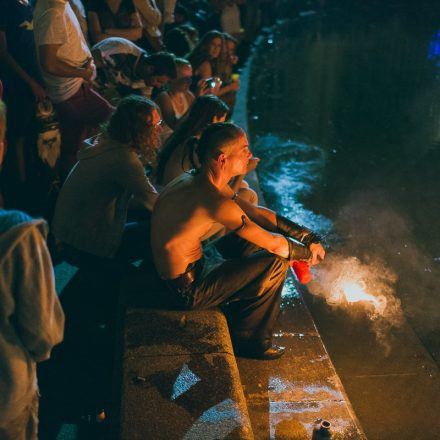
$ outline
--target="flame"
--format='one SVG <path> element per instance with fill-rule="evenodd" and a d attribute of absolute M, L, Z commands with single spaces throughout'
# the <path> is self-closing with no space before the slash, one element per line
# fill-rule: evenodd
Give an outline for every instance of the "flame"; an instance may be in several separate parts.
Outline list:
<path fill-rule="evenodd" d="M 363 301 L 371 303 L 377 313 L 382 314 L 386 307 L 387 301 L 383 295 L 375 296 L 366 292 L 366 286 L 364 281 L 344 280 L 340 280 L 334 288 L 331 294 L 327 299 L 327 302 L 331 305 L 341 304 L 345 302 L 350 304 Z"/>
<path fill-rule="evenodd" d="M 346 281 L 342 283 L 340 288 L 347 302 L 352 303 L 362 301 L 368 301 L 374 304 L 376 307 L 380 305 L 378 299 L 374 296 L 365 292 L 365 288 L 359 283 L 352 281 Z"/>

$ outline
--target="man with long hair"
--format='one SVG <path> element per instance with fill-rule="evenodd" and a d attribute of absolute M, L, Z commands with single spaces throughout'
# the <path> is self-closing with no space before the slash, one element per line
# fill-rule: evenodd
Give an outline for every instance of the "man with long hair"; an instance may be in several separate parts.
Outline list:
<path fill-rule="evenodd" d="M 324 258 L 325 252 L 316 234 L 268 209 L 256 206 L 242 199 L 229 187 L 228 182 L 235 176 L 245 173 L 251 156 L 246 136 L 243 130 L 231 123 L 217 123 L 209 126 L 203 133 L 198 144 L 197 153 L 201 166 L 197 171 L 183 174 L 167 185 L 161 193 L 153 211 L 151 233 L 153 256 L 158 273 L 166 282 L 178 307 L 184 309 L 199 309 L 221 306 L 227 317 L 236 354 L 261 359 L 276 359 L 284 353 L 284 348 L 272 344 L 272 329 L 278 314 L 281 291 L 290 261 L 305 260 L 311 264 L 318 264 L 318 258 Z M 218 241 L 217 247 L 227 260 L 212 269 L 203 265 L 202 239 L 215 222 L 222 224 L 231 232 Z"/>
<path fill-rule="evenodd" d="M 155 162 L 156 151 L 160 142 L 161 120 L 157 105 L 146 98 L 132 95 L 122 99 L 104 129 L 103 133 L 96 138 L 93 144 L 83 149 L 78 155 L 79 160 L 64 183 L 57 201 L 53 223 L 53 233 L 60 244 L 65 260 L 76 266 L 93 268 L 94 265 L 109 264 L 134 261 L 147 257 L 150 253 L 149 238 L 149 213 L 152 209 L 157 197 L 156 191 L 145 174 L 144 164 Z M 135 205 L 145 212 L 144 221 L 127 223 L 128 208 Z"/>

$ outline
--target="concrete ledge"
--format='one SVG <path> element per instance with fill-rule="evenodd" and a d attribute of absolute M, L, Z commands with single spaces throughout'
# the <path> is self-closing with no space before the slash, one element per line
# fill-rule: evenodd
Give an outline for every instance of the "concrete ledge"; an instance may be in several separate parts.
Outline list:
<path fill-rule="evenodd" d="M 126 311 L 125 320 L 125 352 L 124 356 L 162 356 L 185 355 L 198 353 L 205 354 L 221 353 L 234 355 L 230 340 L 228 327 L 223 313 L 217 309 L 185 312 L 148 309 L 131 308 Z"/>
<path fill-rule="evenodd" d="M 134 282 L 132 276 L 121 290 L 127 300 L 123 319 L 120 364 L 121 394 L 119 416 L 119 436 L 125 440 L 146 439 L 254 439 L 226 320 L 220 309 L 200 311 L 170 311 L 141 306 L 146 296 L 161 297 L 164 293 L 159 291 L 153 281 Z"/>

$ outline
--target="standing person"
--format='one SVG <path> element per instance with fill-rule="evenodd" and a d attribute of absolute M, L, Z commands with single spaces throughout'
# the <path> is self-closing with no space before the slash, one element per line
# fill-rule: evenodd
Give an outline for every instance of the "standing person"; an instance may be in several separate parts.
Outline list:
<path fill-rule="evenodd" d="M 62 140 L 61 151 L 61 172 L 65 178 L 76 161 L 76 154 L 82 142 L 87 135 L 89 130 L 96 127 L 107 119 L 114 108 L 89 85 L 96 75 L 96 69 L 88 47 L 75 14 L 67 0 L 38 0 L 34 12 L 34 34 L 38 57 L 49 96 L 54 103 L 59 120 Z"/>
<path fill-rule="evenodd" d="M 28 180 L 30 156 L 37 153 L 29 151 L 28 144 L 35 145 L 32 136 L 36 134 L 35 119 L 36 101 L 43 99 L 46 95 L 37 60 L 32 27 L 33 16 L 31 3 L 27 0 L 0 0 L 0 76 L 4 84 L 4 100 L 8 108 L 8 136 L 9 150 L 6 168 L 7 175 L 8 199 L 8 205 L 17 206 L 17 199 L 22 198 L 26 199 L 26 193 L 17 194 L 18 189 L 25 190 L 24 186 Z"/>
<path fill-rule="evenodd" d="M 223 2 L 220 18 L 221 27 L 223 31 L 233 35 L 236 39 L 241 37 L 242 28 L 240 16 L 240 10 L 238 6 L 236 1 L 232 0 L 227 0 Z"/>
<path fill-rule="evenodd" d="M 81 28 L 84 37 L 87 43 L 89 44 L 89 33 L 86 12 L 86 10 L 82 0 L 69 0 L 70 5 L 76 16 Z"/>
<path fill-rule="evenodd" d="M 36 363 L 49 359 L 52 347 L 63 340 L 64 316 L 56 294 L 53 270 L 50 256 L 45 241 L 48 225 L 42 220 L 35 220 L 18 211 L 7 211 L 0 209 L 0 247 L 2 251 L 0 255 L 0 431 L 1 440 L 37 440 L 38 416 L 38 391 L 36 373 Z M 5 107 L 0 100 L 0 167 L 2 160 L 2 149 L 5 127 L 4 119 Z"/>
<path fill-rule="evenodd" d="M 167 27 L 169 27 L 173 25 L 175 21 L 174 13 L 176 6 L 177 0 L 157 0 L 157 4 L 162 13 L 162 22 L 161 26 L 162 30 L 167 30 Z"/>
<path fill-rule="evenodd" d="M 137 10 L 140 17 L 143 28 L 142 46 L 149 50 L 151 49 L 154 52 L 164 50 L 165 48 L 162 38 L 162 34 L 160 27 L 162 20 L 162 13 L 156 4 L 155 0 L 132 0 Z"/>
<path fill-rule="evenodd" d="M 290 260 L 305 260 L 315 265 L 319 258 L 324 258 L 325 252 L 317 235 L 270 210 L 252 205 L 234 194 L 228 184 L 232 177 L 245 173 L 251 156 L 246 136 L 242 129 L 228 122 L 210 125 L 203 133 L 197 149 L 201 167 L 196 173 L 185 173 L 165 187 L 156 203 L 152 218 L 151 238 L 154 261 L 160 277 L 164 279 L 178 306 L 183 309 L 202 309 L 221 305 L 227 317 L 236 354 L 268 360 L 278 358 L 284 353 L 284 348 L 272 344 L 272 329 L 278 314 L 281 292 Z M 213 268 L 204 267 L 201 239 L 215 223 L 220 223 L 233 232 L 219 239 L 218 247 L 227 260 Z"/>
<path fill-rule="evenodd" d="M 136 43 L 142 36 L 142 25 L 138 14 L 132 0 L 89 0 L 88 5 L 88 25 L 92 43 L 95 44 L 109 37 L 119 37 L 127 39 Z"/>

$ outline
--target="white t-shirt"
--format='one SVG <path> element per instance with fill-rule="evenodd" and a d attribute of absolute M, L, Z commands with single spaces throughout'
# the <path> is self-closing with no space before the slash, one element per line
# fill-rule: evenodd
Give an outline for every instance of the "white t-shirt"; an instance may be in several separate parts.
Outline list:
<path fill-rule="evenodd" d="M 57 54 L 58 58 L 70 65 L 76 67 L 81 67 L 86 63 L 91 54 L 83 35 L 77 19 L 72 9 L 67 1 L 63 0 L 39 0 L 36 4 L 33 17 L 34 36 L 37 49 L 37 56 L 39 46 L 49 44 L 60 44 Z M 80 88 L 84 80 L 79 77 L 64 77 L 52 75 L 46 72 L 42 68 L 42 73 L 46 84 L 49 97 L 56 103 L 62 102 L 73 96 Z"/>

